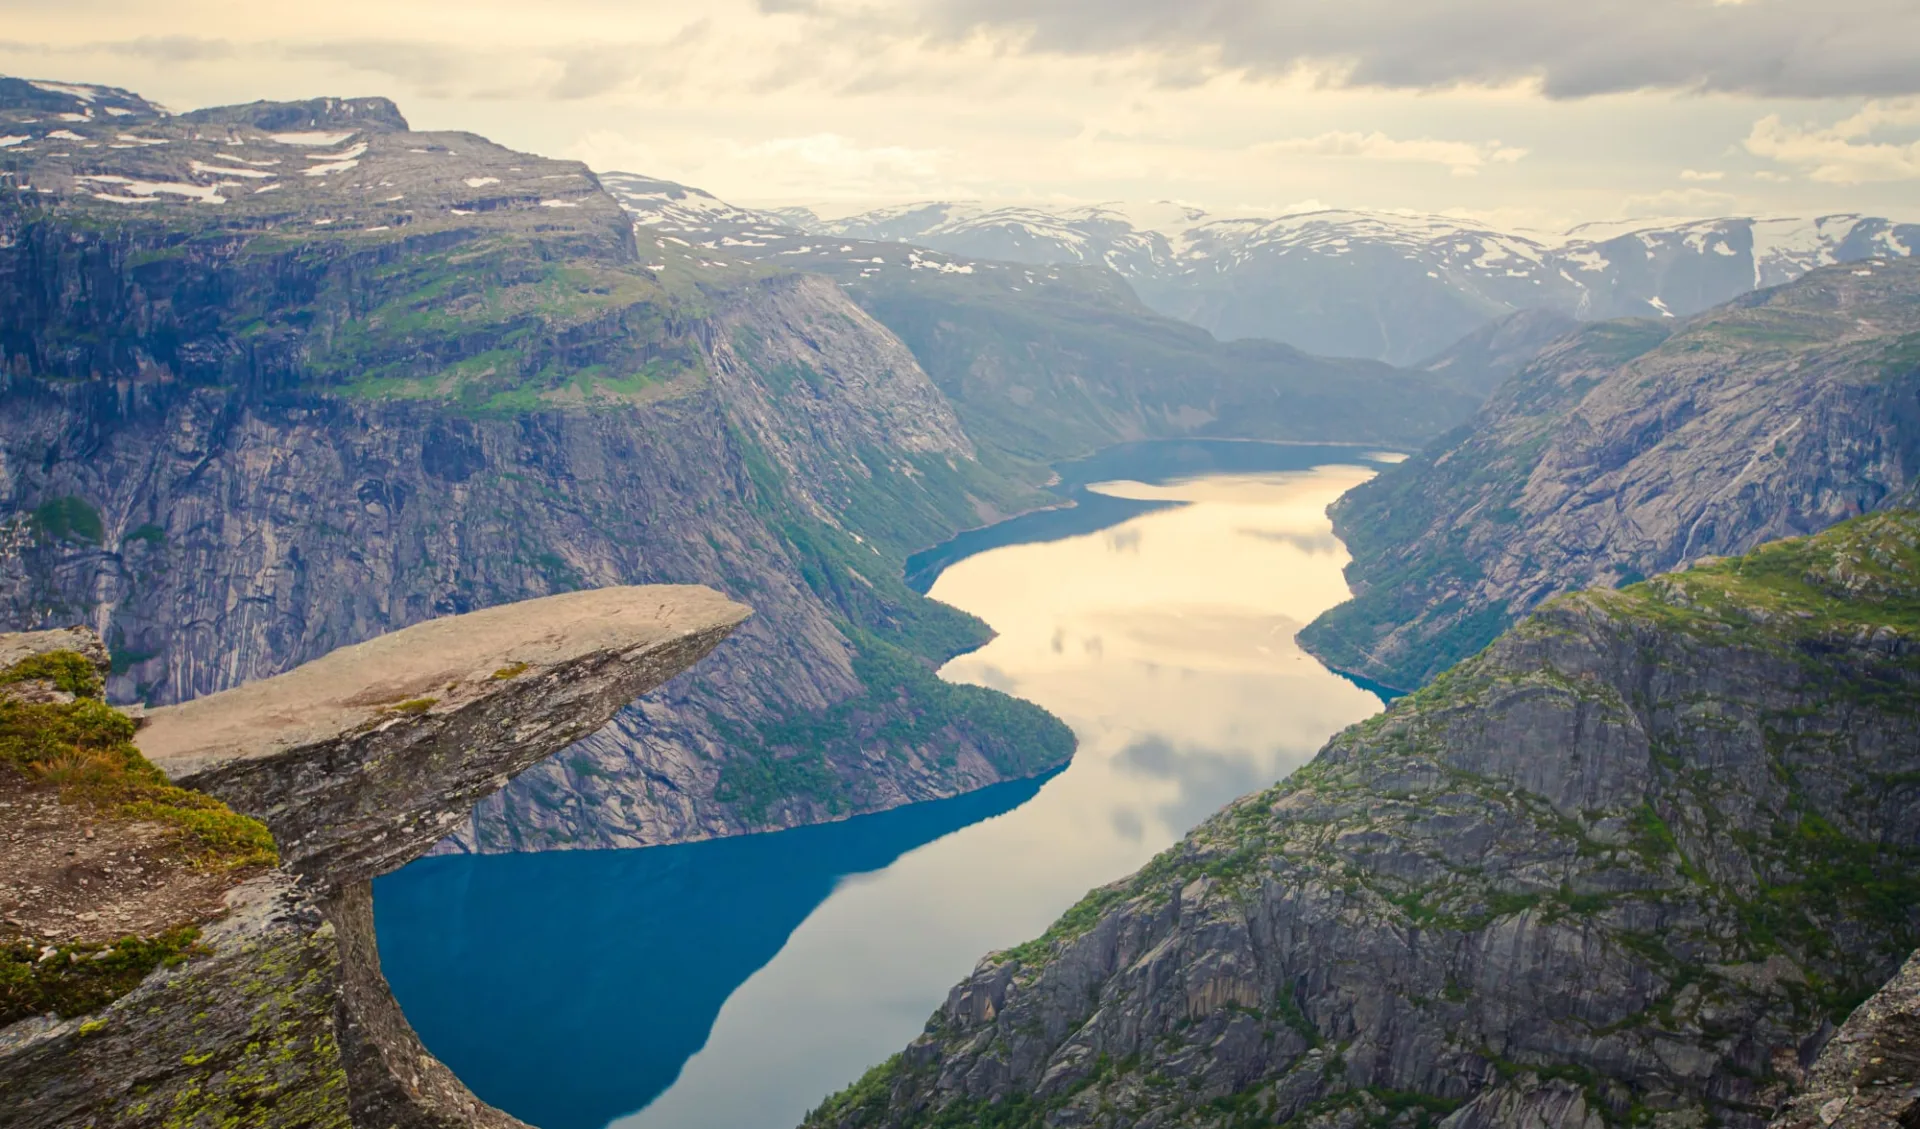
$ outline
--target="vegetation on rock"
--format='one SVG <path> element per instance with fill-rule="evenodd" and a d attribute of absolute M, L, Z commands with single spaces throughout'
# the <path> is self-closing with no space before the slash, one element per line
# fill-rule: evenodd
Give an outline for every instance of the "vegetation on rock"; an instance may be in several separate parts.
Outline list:
<path fill-rule="evenodd" d="M 273 840 L 263 822 L 238 814 L 211 796 L 172 785 L 133 745 L 134 721 L 101 700 L 101 681 L 90 660 L 74 652 L 55 652 L 31 657 L 0 672 L 0 685 L 46 679 L 75 699 L 65 702 L 33 702 L 0 695 L 0 763 L 60 788 L 63 802 L 82 804 L 109 818 L 149 821 L 173 829 L 183 846 L 202 866 L 223 869 L 273 865 L 278 859 Z"/>

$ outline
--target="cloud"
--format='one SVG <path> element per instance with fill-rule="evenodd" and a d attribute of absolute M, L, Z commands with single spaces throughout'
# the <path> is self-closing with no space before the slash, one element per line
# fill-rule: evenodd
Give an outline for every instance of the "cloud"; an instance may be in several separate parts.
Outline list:
<path fill-rule="evenodd" d="M 1068 55 L 1184 57 L 1192 66 L 1271 77 L 1307 74 L 1323 85 L 1413 89 L 1529 84 L 1555 99 L 1654 89 L 1787 97 L 1889 96 L 1920 92 L 1920 5 L 1908 0 L 1617 0 L 1593 5 L 1531 0 L 1022 0 L 904 0 L 904 4 L 875 9 L 869 0 L 761 0 L 762 8 L 863 27 L 890 21 L 902 31 L 952 43 L 985 36 L 1012 50 Z"/>
<path fill-rule="evenodd" d="M 942 174 L 948 162 L 940 151 L 896 146 L 869 146 L 833 132 L 781 138 L 751 144 L 725 143 L 722 147 L 735 170 L 750 171 L 765 194 L 777 195 L 782 191 L 829 197 L 871 197 L 924 193 L 943 184 Z"/>
<path fill-rule="evenodd" d="M 1438 164 L 1449 167 L 1455 176 L 1473 176 L 1488 163 L 1513 163 L 1524 157 L 1528 150 L 1502 145 L 1499 141 L 1473 142 L 1428 139 L 1395 139 L 1377 131 L 1369 133 L 1334 131 L 1311 137 L 1284 139 L 1261 143 L 1251 147 L 1254 153 Z"/>
<path fill-rule="evenodd" d="M 1812 181 L 1843 185 L 1920 179 L 1920 141 L 1876 141 L 1869 139 L 1877 133 L 1920 125 L 1920 97 L 1899 100 L 1869 102 L 1855 114 L 1824 128 L 1788 125 L 1779 115 L 1768 115 L 1755 123 L 1744 145 L 1751 154 L 1803 170 Z"/>
<path fill-rule="evenodd" d="M 1698 188 L 1674 189 L 1647 194 L 1630 195 L 1622 199 L 1618 214 L 1623 217 L 1702 217 L 1726 215 L 1735 211 L 1739 198 L 1730 193 Z"/>
<path fill-rule="evenodd" d="M 1691 169 L 1683 169 L 1679 174 L 1679 180 L 1695 182 L 1715 182 L 1723 180 L 1727 174 L 1721 170 L 1704 171 Z"/>

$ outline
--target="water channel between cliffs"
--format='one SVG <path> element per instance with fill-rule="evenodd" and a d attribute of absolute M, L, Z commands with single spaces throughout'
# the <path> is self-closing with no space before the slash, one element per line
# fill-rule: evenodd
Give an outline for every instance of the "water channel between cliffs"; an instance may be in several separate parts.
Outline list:
<path fill-rule="evenodd" d="M 791 1129 L 811 1106 L 908 1042 L 981 955 L 1034 937 L 1088 889 L 1126 875 L 1228 800 L 1274 781 L 1305 762 L 1334 732 L 1379 710 L 1379 698 L 1323 668 L 1292 642 L 1299 627 L 1348 595 L 1340 571 L 1347 558 L 1323 510 L 1389 458 L 1363 449 L 1235 443 L 1132 444 L 1062 468 L 1063 490 L 1082 503 L 975 532 L 914 559 L 909 575 L 938 598 L 981 616 L 1000 633 L 991 644 L 942 668 L 947 679 L 991 686 L 1042 704 L 1073 726 L 1081 743 L 1072 765 L 1052 776 L 821 827 L 641 850 L 425 858 L 375 883 L 380 956 L 396 996 L 425 1043 L 482 1098 L 543 1129 Z"/>

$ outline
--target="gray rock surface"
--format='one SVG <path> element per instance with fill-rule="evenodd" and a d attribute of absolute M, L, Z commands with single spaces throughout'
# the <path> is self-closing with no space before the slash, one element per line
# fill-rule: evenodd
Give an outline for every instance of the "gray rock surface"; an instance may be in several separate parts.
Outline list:
<path fill-rule="evenodd" d="M 1556 600 L 1428 688 L 1340 735 L 1290 780 L 1231 805 L 1130 878 L 1092 893 L 1038 940 L 986 958 L 904 1052 L 812 1116 L 816 1125 L 1170 1126 L 1440 1124 L 1448 1126 L 1764 1125 L 1798 1084 L 1825 1034 L 1909 956 L 1920 931 L 1920 515 L 1901 511 L 1619 592 L 1593 591 Z"/>
<path fill-rule="evenodd" d="M 1803 1089 L 1773 1125 L 1773 1129 L 1911 1129 L 1920 1122 L 1920 952 L 1916 954 L 1892 980 L 1851 1015 L 1813 1065 Z"/>
<path fill-rule="evenodd" d="M 1920 261 L 1904 259 L 1826 268 L 1677 324 L 1644 320 L 1596 323 L 1558 341 L 1499 389 L 1470 424 L 1341 499 L 1330 512 L 1354 559 L 1346 572 L 1356 598 L 1323 614 L 1301 634 L 1301 643 L 1330 664 L 1396 688 L 1410 689 L 1478 650 L 1524 613 L 1561 591 L 1637 580 L 1704 557 L 1741 553 L 1774 538 L 1803 534 L 1911 496 L 1920 468 Z"/>
<path fill-rule="evenodd" d="M 285 674 L 151 712 L 136 745 L 176 783 L 208 793 L 269 824 L 286 868 L 324 888 L 353 884 L 392 870 L 426 851 L 481 800 L 525 770 L 600 728 L 625 704 L 701 660 L 747 616 L 747 609 L 703 587 L 645 586 L 589 590 L 531 600 L 426 622 L 333 652 Z"/>

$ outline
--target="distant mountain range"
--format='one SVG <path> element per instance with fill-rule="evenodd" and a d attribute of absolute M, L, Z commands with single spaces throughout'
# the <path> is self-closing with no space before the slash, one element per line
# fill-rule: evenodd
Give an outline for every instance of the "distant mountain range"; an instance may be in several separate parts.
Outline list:
<path fill-rule="evenodd" d="M 1583 225 L 1561 235 L 1506 231 L 1442 216 L 1323 209 L 1269 218 L 1224 218 L 1187 206 L 995 207 L 953 202 L 913 203 L 827 220 L 804 208 L 753 211 L 733 207 L 695 189 L 620 173 L 603 178 L 641 219 L 714 238 L 721 247 L 733 240 L 794 234 L 911 245 L 974 259 L 1048 265 L 1103 265 L 1125 279 L 1148 307 L 1203 327 L 1223 339 L 1271 337 L 1312 353 L 1410 364 L 1429 358 L 1489 322 L 1520 310 L 1548 309 L 1585 320 L 1632 316 L 1679 319 L 1755 289 L 1787 282 L 1819 266 L 1877 257 L 1905 257 L 1920 243 L 1920 225 L 1861 215 L 1630 221 Z"/>

